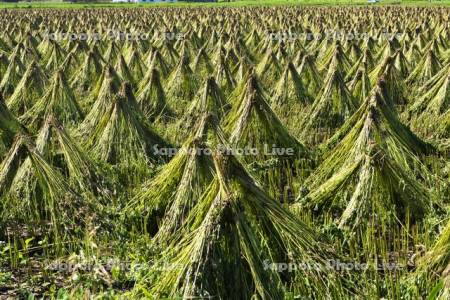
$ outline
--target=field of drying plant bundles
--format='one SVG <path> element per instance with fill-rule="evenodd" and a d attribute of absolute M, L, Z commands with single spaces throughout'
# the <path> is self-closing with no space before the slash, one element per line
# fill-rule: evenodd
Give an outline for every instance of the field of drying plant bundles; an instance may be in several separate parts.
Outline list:
<path fill-rule="evenodd" d="M 144 299 L 450 299 L 450 158 L 450 8 L 386 7 L 322 7 L 47 9 L 2 10 L 0 18 L 0 299 L 25 299 Z"/>

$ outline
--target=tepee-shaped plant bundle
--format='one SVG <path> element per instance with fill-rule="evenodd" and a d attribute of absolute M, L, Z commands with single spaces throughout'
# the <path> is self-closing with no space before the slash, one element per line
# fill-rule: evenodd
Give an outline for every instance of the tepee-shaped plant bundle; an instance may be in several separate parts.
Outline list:
<path fill-rule="evenodd" d="M 186 113 L 175 123 L 174 136 L 170 138 L 177 142 L 184 141 L 191 133 L 199 117 L 206 113 L 206 114 L 210 113 L 216 116 L 220 121 L 226 114 L 228 112 L 229 106 L 222 91 L 221 91 L 213 77 L 209 77 L 204 83 L 203 88 L 199 90 L 199 91 L 192 101 Z"/>
<path fill-rule="evenodd" d="M 232 102 L 233 106 L 224 121 L 224 127 L 232 146 L 237 148 L 240 152 L 245 151 L 241 158 L 247 163 L 252 165 L 254 170 L 262 177 L 262 181 L 268 186 L 270 193 L 279 197 L 284 201 L 292 195 L 286 195 L 293 186 L 293 178 L 297 176 L 305 176 L 308 172 L 311 164 L 309 151 L 294 137 L 290 134 L 269 106 L 266 95 L 253 72 L 251 72 L 243 90 Z"/>
<path fill-rule="evenodd" d="M 145 51 L 148 49 L 148 45 L 147 41 L 133 39 L 128 41 L 122 46 L 122 50 L 121 52 L 126 60 L 127 63 L 130 67 L 130 63 L 133 59 L 133 55 L 135 58 L 139 58 L 138 61 L 142 60 L 141 59 L 141 54 L 146 52 Z"/>
<path fill-rule="evenodd" d="M 115 69 L 117 73 L 122 80 L 122 81 L 126 81 L 133 85 L 134 86 L 136 82 L 136 81 L 124 58 L 121 54 L 119 54 L 116 66 L 115 65 Z"/>
<path fill-rule="evenodd" d="M 256 67 L 255 71 L 257 75 L 261 78 L 262 85 L 269 87 L 275 84 L 279 79 L 283 72 L 283 67 L 281 63 L 276 56 L 273 50 L 269 47 L 265 55 Z"/>
<path fill-rule="evenodd" d="M 8 58 L 9 64 L 5 73 L 1 75 L 0 92 L 6 100 L 10 97 L 21 80 L 23 75 L 26 71 L 26 67 L 22 63 L 15 52 Z"/>
<path fill-rule="evenodd" d="M 155 68 L 160 72 L 161 76 L 161 78 L 166 79 L 169 75 L 171 70 L 170 66 L 165 60 L 157 48 L 153 52 L 151 57 L 150 68 Z"/>
<path fill-rule="evenodd" d="M 341 127 L 334 135 L 321 146 L 321 150 L 327 158 L 315 172 L 314 181 L 322 182 L 330 177 L 337 169 L 341 168 L 348 156 L 349 152 L 353 146 L 353 143 L 345 142 L 347 139 L 352 140 L 360 132 L 369 112 L 369 108 L 376 108 L 378 112 L 376 120 L 380 126 L 380 134 L 383 138 L 380 143 L 385 149 L 387 153 L 406 169 L 415 174 L 415 176 L 424 178 L 429 175 L 421 162 L 421 158 L 434 153 L 435 151 L 434 147 L 418 138 L 410 129 L 401 122 L 395 110 L 391 105 L 392 101 L 388 100 L 387 85 L 384 78 L 381 78 L 368 97 L 361 106 Z"/>
<path fill-rule="evenodd" d="M 370 80 L 372 85 L 375 86 L 378 80 L 382 77 L 385 79 L 386 85 L 386 90 L 388 94 L 388 100 L 392 101 L 391 105 L 402 106 L 407 105 L 406 91 L 406 86 L 402 77 L 399 70 L 395 67 L 394 62 L 394 57 L 389 56 L 385 59 L 380 65 L 374 68 L 369 75 Z"/>
<path fill-rule="evenodd" d="M 420 32 L 422 33 L 419 33 L 413 43 L 413 45 L 416 45 L 419 51 L 421 51 L 425 48 L 426 44 L 426 40 L 429 38 L 424 36 L 428 33 L 424 32 Z"/>
<path fill-rule="evenodd" d="M 179 63 L 169 76 L 166 82 L 165 89 L 166 91 L 167 101 L 169 105 L 176 113 L 181 115 L 186 109 L 188 104 L 192 99 L 198 91 L 199 85 L 198 79 L 189 66 L 189 62 L 187 56 L 184 54 L 180 59 Z"/>
<path fill-rule="evenodd" d="M 68 53 L 72 53 L 74 55 L 74 59 L 78 61 L 81 58 L 85 57 L 85 56 L 89 50 L 89 45 L 87 41 L 79 39 L 68 39 L 66 43 L 61 43 L 61 47 L 62 46 L 64 51 Z"/>
<path fill-rule="evenodd" d="M 151 293 L 158 297 L 179 297 L 188 298 L 207 297 L 211 295 L 224 299 L 249 299 L 253 297 L 264 299 L 284 299 L 284 293 L 282 287 L 284 283 L 296 281 L 299 293 L 321 298 L 326 298 L 343 293 L 335 271 L 327 269 L 326 259 L 334 256 L 331 252 L 327 252 L 325 244 L 318 240 L 314 232 L 278 203 L 267 195 L 254 181 L 234 156 L 214 155 L 216 177 L 192 209 L 182 225 L 183 236 L 176 235 L 168 245 L 164 245 L 165 250 L 161 255 L 162 263 L 177 266 L 148 274 L 152 287 Z M 292 262 L 302 262 L 315 268 L 299 268 L 294 273 L 280 272 L 271 266 L 280 262 Z"/>
<path fill-rule="evenodd" d="M 315 39 L 307 46 L 307 50 L 310 51 L 314 52 L 316 56 L 318 59 L 322 58 L 326 53 L 327 55 L 330 51 L 333 52 L 336 48 L 336 44 L 339 43 L 340 45 L 340 41 L 335 39 Z"/>
<path fill-rule="evenodd" d="M 276 56 L 279 62 L 280 62 L 284 65 L 286 65 L 291 59 L 291 52 L 289 48 L 287 47 L 285 42 L 283 41 L 279 41 L 276 45 L 274 49 L 275 49 Z"/>
<path fill-rule="evenodd" d="M 150 46 L 148 50 L 144 53 L 142 53 L 142 59 L 148 68 L 150 66 L 153 59 L 154 54 L 157 50 L 154 46 Z"/>
<path fill-rule="evenodd" d="M 194 48 L 193 44 L 189 41 L 185 39 L 177 39 L 174 44 L 174 49 L 179 53 L 179 57 L 186 57 L 190 64 L 193 61 L 195 56 L 196 56 L 197 52 Z"/>
<path fill-rule="evenodd" d="M 60 67 L 64 60 L 67 55 L 65 52 L 57 42 L 52 40 L 49 40 L 49 44 L 42 48 L 37 47 L 39 51 L 41 48 L 41 53 L 42 57 L 41 61 L 44 65 L 44 69 L 49 72 L 53 72 L 55 70 L 59 67 Z"/>
<path fill-rule="evenodd" d="M 53 115 L 64 125 L 73 127 L 83 120 L 83 114 L 80 107 L 77 102 L 73 93 L 66 80 L 64 73 L 59 68 L 55 73 L 51 81 L 51 84 L 42 98 L 36 102 L 32 108 L 28 110 L 20 119 L 25 125 L 34 130 L 39 129 L 49 114 Z"/>
<path fill-rule="evenodd" d="M 92 91 L 95 84 L 99 79 L 102 73 L 103 64 L 103 60 L 96 47 L 88 52 L 79 70 L 75 71 L 73 76 L 71 79 L 70 85 L 74 90 L 80 94 L 85 95 Z"/>
<path fill-rule="evenodd" d="M 191 48 L 195 51 L 199 51 L 202 46 L 205 45 L 206 41 L 204 38 L 204 37 L 199 36 L 199 32 L 197 28 L 197 30 L 194 30 L 194 28 L 190 28 L 185 34 L 185 36 L 184 40 L 188 40 Z"/>
<path fill-rule="evenodd" d="M 161 45 L 158 49 L 158 52 L 165 62 L 169 68 L 170 69 L 174 68 L 181 57 L 180 56 L 174 48 L 172 42 L 167 39 L 164 39 Z"/>
<path fill-rule="evenodd" d="M 257 48 L 256 52 L 259 53 L 264 54 L 263 56 L 256 61 L 254 62 L 260 62 L 268 58 L 267 55 L 271 52 L 277 60 L 281 63 L 283 63 L 282 62 L 278 60 L 277 51 L 277 41 L 276 41 L 269 37 L 264 37 L 258 45 Z M 271 58 L 269 58 L 270 62 Z"/>
<path fill-rule="evenodd" d="M 133 78 L 139 79 L 143 77 L 146 71 L 145 64 L 141 57 L 140 53 L 137 49 L 133 49 L 133 50 L 129 56 L 128 58 L 127 56 L 126 62 L 132 74 Z"/>
<path fill-rule="evenodd" d="M 18 116 L 22 115 L 34 105 L 34 101 L 43 94 L 48 80 L 46 76 L 41 69 L 37 63 L 33 62 L 29 66 L 24 74 L 22 78 L 16 87 L 13 94 L 8 99 L 6 103 L 11 112 L 12 112 Z"/>
<path fill-rule="evenodd" d="M 313 56 L 309 55 L 305 55 L 302 59 L 300 64 L 298 67 L 298 72 L 308 91 L 310 95 L 316 95 L 321 87 L 322 83 L 322 78 L 315 64 Z"/>
<path fill-rule="evenodd" d="M 401 50 L 398 50 L 393 56 L 394 65 L 398 72 L 398 74 L 402 76 L 400 79 L 406 79 L 406 78 L 410 73 L 409 68 L 410 68 L 406 58 Z"/>
<path fill-rule="evenodd" d="M 290 61 L 286 67 L 272 94 L 271 101 L 271 105 L 277 115 L 289 129 L 293 131 L 296 129 L 303 115 L 312 103 L 313 99 L 309 94 L 294 66 Z"/>
<path fill-rule="evenodd" d="M 90 134 L 95 126 L 100 122 L 103 115 L 107 110 L 110 104 L 115 96 L 118 92 L 120 88 L 121 84 L 121 80 L 115 71 L 111 66 L 107 65 L 103 70 L 100 78 L 97 83 L 96 88 L 91 92 L 90 99 L 86 102 L 93 102 L 93 104 L 89 103 L 80 103 L 85 106 L 90 107 L 90 110 L 80 126 L 78 132 L 84 137 Z"/>
<path fill-rule="evenodd" d="M 205 45 L 204 47 L 210 51 L 206 50 L 210 55 L 211 59 L 211 62 L 215 65 L 216 65 L 222 57 L 222 59 L 226 56 L 227 52 L 227 51 L 223 44 L 223 38 L 221 38 L 219 42 L 219 43 L 212 45 L 213 47 L 210 48 L 209 49 L 209 45 Z M 230 66 L 231 61 L 224 61 L 229 68 Z"/>
<path fill-rule="evenodd" d="M 2 200 L 0 212 L 4 221 L 3 225 L 9 222 L 22 223 L 31 225 L 34 230 L 41 228 L 49 230 L 56 240 L 84 230 L 83 227 L 95 217 L 94 211 L 98 210 L 98 206 L 87 198 L 83 198 L 72 189 L 61 174 L 43 158 L 39 149 L 35 147 L 29 136 L 19 134 L 6 157 L 0 165 L 0 193 Z"/>
<path fill-rule="evenodd" d="M 422 84 L 430 79 L 439 72 L 443 68 L 439 60 L 431 49 L 430 49 L 423 57 L 418 63 L 417 65 L 408 77 L 406 81 L 409 83 Z"/>
<path fill-rule="evenodd" d="M 164 147 L 168 144 L 154 132 L 145 121 L 132 92 L 130 84 L 126 82 L 122 86 L 118 94 L 111 99 L 99 120 L 95 125 L 91 133 L 86 140 L 86 148 L 89 149 L 94 157 L 110 164 L 118 166 L 119 169 L 124 171 L 125 180 L 140 180 L 141 176 L 146 174 L 149 168 L 164 161 L 163 157 L 156 153 L 154 147 Z M 127 170 L 132 173 L 126 174 Z"/>
<path fill-rule="evenodd" d="M 226 63 L 224 62 L 229 58 L 220 56 L 219 57 L 215 67 L 215 79 L 220 89 L 227 95 L 231 93 L 233 91 L 237 84 L 230 69 Z"/>
<path fill-rule="evenodd" d="M 62 70 L 66 77 L 70 76 L 79 68 L 80 64 L 76 54 L 77 49 L 74 49 L 74 51 L 70 52 L 66 57 L 62 64 L 60 65 L 58 69 Z"/>
<path fill-rule="evenodd" d="M 206 28 L 203 28 L 203 29 L 200 34 L 201 35 L 205 35 L 203 38 L 205 37 L 207 40 L 204 45 L 205 48 L 208 53 L 214 53 L 216 49 L 217 50 L 221 48 L 223 48 L 224 38 L 222 35 L 225 32 L 220 32 L 220 34 L 217 30 L 213 30 L 209 36 L 207 35 Z"/>
<path fill-rule="evenodd" d="M 363 53 L 362 52 L 357 43 L 352 42 L 349 47 L 346 54 L 350 61 L 355 61 L 361 57 Z"/>
<path fill-rule="evenodd" d="M 419 47 L 417 44 L 412 44 L 408 50 L 405 54 L 405 56 L 407 59 L 410 65 L 420 60 L 423 56 Z"/>
<path fill-rule="evenodd" d="M 318 68 L 320 72 L 326 71 L 335 59 L 342 70 L 341 71 L 344 76 L 348 73 L 352 66 L 351 62 L 344 52 L 341 45 L 339 41 L 336 41 L 323 55 L 322 57 L 319 57 L 320 62 Z"/>
<path fill-rule="evenodd" d="M 422 95 L 408 108 L 407 113 L 411 119 L 410 122 L 413 129 L 427 136 L 435 135 L 437 128 L 444 122 L 438 122 L 437 120 L 445 121 L 442 118 L 447 111 L 450 110 L 450 63 L 445 67 L 425 84 Z"/>
<path fill-rule="evenodd" d="M 438 40 L 439 39 L 432 39 L 422 50 L 423 53 L 426 53 L 431 50 L 432 51 L 433 51 L 435 55 L 439 58 L 443 57 L 442 56 L 442 53 L 444 50 Z"/>
<path fill-rule="evenodd" d="M 438 47 L 438 53 L 440 53 L 440 57 L 443 58 L 448 58 L 448 53 L 449 55 L 448 48 L 450 45 L 449 45 L 447 37 L 448 37 L 448 26 L 446 27 L 441 26 L 439 30 L 440 30 L 439 34 L 436 34 L 436 40 Z"/>
<path fill-rule="evenodd" d="M 351 80 L 347 85 L 348 88 L 351 92 L 354 98 L 358 100 L 358 103 L 362 103 L 367 97 L 369 94 L 371 90 L 371 85 L 370 80 L 368 76 L 367 67 L 366 65 L 361 65 Z"/>
<path fill-rule="evenodd" d="M 249 71 L 253 68 L 253 64 L 247 56 L 240 56 L 238 60 L 238 64 L 234 67 L 232 71 L 234 75 L 235 80 L 238 84 L 244 80 Z"/>
<path fill-rule="evenodd" d="M 0 36 L 0 51 L 1 49 L 2 53 L 6 53 L 10 51 L 11 49 L 9 45 L 8 47 L 8 43 L 4 41 L 2 36 Z"/>
<path fill-rule="evenodd" d="M 292 61 L 294 65 L 298 68 L 301 64 L 303 59 L 307 54 L 305 49 L 301 49 L 299 50 L 298 50 L 296 55 L 294 57 Z"/>
<path fill-rule="evenodd" d="M 261 42 L 264 42 L 262 38 L 260 36 L 257 30 L 255 28 L 245 37 L 244 41 L 239 40 L 235 42 L 238 43 L 240 49 L 244 51 L 253 53 L 253 57 L 252 57 L 254 61 L 258 61 L 259 59 L 262 55 L 258 46 L 259 46 Z"/>
<path fill-rule="evenodd" d="M 308 118 L 305 119 L 299 127 L 302 128 L 301 137 L 313 145 L 321 142 L 328 138 L 338 127 L 342 125 L 347 118 L 358 108 L 358 104 L 346 86 L 344 80 L 344 74 L 340 71 L 339 57 L 335 55 L 321 90 L 314 102 L 311 108 Z"/>
<path fill-rule="evenodd" d="M 121 53 L 120 49 L 117 45 L 115 41 L 111 41 L 108 46 L 103 56 L 106 63 L 111 65 L 115 65 L 117 63 L 119 56 Z"/>
<path fill-rule="evenodd" d="M 5 30 L 2 34 L 2 43 L 1 41 L 2 49 L 5 51 L 15 48 L 13 47 L 18 43 L 15 40 L 7 30 Z M 6 28 L 9 29 L 11 28 Z"/>
<path fill-rule="evenodd" d="M 38 52 L 42 55 L 49 51 L 53 46 L 52 44 L 56 43 L 55 39 L 49 34 L 51 33 L 47 31 L 45 34 L 47 36 L 43 38 L 37 46 L 36 49 L 37 47 Z M 55 33 L 55 38 L 56 36 L 56 31 Z"/>
<path fill-rule="evenodd" d="M 158 70 L 153 66 L 151 66 L 139 86 L 136 98 L 139 105 L 144 115 L 148 120 L 152 121 L 158 118 L 166 119 L 172 115 L 171 109 L 168 107 L 164 90 L 162 86 L 160 74 Z"/>
<path fill-rule="evenodd" d="M 244 57 L 247 63 L 252 64 L 257 61 L 254 57 L 252 52 L 245 46 L 241 38 L 237 37 L 234 37 L 229 40 L 229 45 L 227 48 L 227 54 L 229 58 L 230 59 L 226 62 L 229 64 L 230 68 L 234 70 L 237 66 L 238 60 L 239 60 Z"/>
<path fill-rule="evenodd" d="M 36 145 L 43 157 L 51 164 L 61 170 L 73 188 L 81 193 L 86 193 L 94 195 L 98 198 L 103 197 L 111 196 L 112 192 L 108 190 L 112 185 L 111 181 L 106 175 L 104 167 L 100 165 L 89 157 L 77 144 L 66 131 L 63 126 L 54 115 L 50 113 L 46 118 L 39 133 L 36 141 Z"/>
<path fill-rule="evenodd" d="M 312 208 L 322 213 L 326 211 L 340 216 L 339 222 L 341 226 L 355 227 L 370 224 L 367 220 L 374 220 L 379 224 L 392 224 L 406 219 L 409 213 L 415 220 L 422 218 L 431 206 L 430 195 L 424 186 L 417 178 L 419 172 L 423 172 L 423 168 L 415 170 L 413 166 L 423 167 L 416 154 L 426 153 L 428 146 L 422 142 L 400 123 L 392 109 L 388 105 L 386 99 L 385 84 L 381 81 L 362 107 L 343 125 L 341 130 L 334 135 L 329 144 L 340 141 L 327 158 L 310 177 L 305 184 L 310 190 L 309 194 L 300 196 L 300 205 Z"/>
<path fill-rule="evenodd" d="M 37 48 L 39 44 L 38 40 L 33 34 L 31 31 L 27 31 L 29 32 L 25 33 L 22 39 L 22 43 L 23 43 L 25 47 L 28 47 L 33 49 L 33 51 L 37 51 Z"/>
<path fill-rule="evenodd" d="M 206 78 L 209 74 L 213 73 L 214 69 L 211 61 L 207 53 L 206 52 L 204 47 L 202 47 L 199 51 L 194 60 L 192 63 L 192 67 L 191 68 L 194 73 L 200 78 Z"/>
<path fill-rule="evenodd" d="M 345 79 L 346 81 L 347 82 L 353 78 L 356 74 L 359 69 L 364 68 L 366 69 L 367 74 L 369 74 L 369 70 L 372 70 L 374 66 L 374 62 L 371 53 L 368 49 L 365 49 L 363 55 L 355 62 L 350 70 L 349 70 Z"/>
<path fill-rule="evenodd" d="M 374 56 L 375 60 L 375 61 L 382 62 L 389 57 L 393 57 L 397 50 L 397 46 L 394 40 L 388 40 L 377 54 Z"/>
<path fill-rule="evenodd" d="M 21 62 L 25 65 L 29 65 L 31 62 L 36 61 L 40 61 L 40 57 L 36 50 L 36 49 L 29 45 L 25 45 L 22 43 L 20 43 L 16 45 L 15 50 L 17 50 L 18 56 L 19 57 Z"/>
<path fill-rule="evenodd" d="M 144 229 L 149 229 L 151 234 L 157 232 L 161 239 L 167 238 L 180 226 L 182 221 L 213 179 L 213 165 L 211 153 L 217 150 L 217 144 L 225 144 L 225 140 L 219 127 L 217 117 L 213 114 L 206 113 L 200 116 L 193 132 L 184 143 L 170 162 L 161 169 L 156 177 L 145 183 L 143 185 L 128 206 L 129 214 L 145 220 Z M 156 217 L 163 219 L 156 225 Z"/>

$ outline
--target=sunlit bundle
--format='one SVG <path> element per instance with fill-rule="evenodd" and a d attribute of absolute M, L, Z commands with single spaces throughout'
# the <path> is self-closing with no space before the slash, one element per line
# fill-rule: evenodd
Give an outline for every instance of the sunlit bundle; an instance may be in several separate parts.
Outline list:
<path fill-rule="evenodd" d="M 150 120 L 154 120 L 160 118 L 164 120 L 168 118 L 173 114 L 171 110 L 168 106 L 165 92 L 162 86 L 160 74 L 158 70 L 152 65 L 139 85 L 138 90 L 136 95 L 137 101 L 140 107 L 146 118 Z"/>
<path fill-rule="evenodd" d="M 340 68 L 340 61 L 338 52 L 336 52 L 322 87 L 312 106 L 307 118 L 304 119 L 300 126 L 301 130 L 301 137 L 313 145 L 323 141 L 333 134 L 336 129 L 343 124 L 346 119 L 356 110 L 358 106 L 357 102 L 353 97 L 345 84 L 344 78 L 344 74 Z"/>
<path fill-rule="evenodd" d="M 135 289 L 139 294 L 141 285 L 150 285 L 152 294 L 158 297 L 206 297 L 211 294 L 222 298 L 245 299 L 253 297 L 272 299 L 280 299 L 284 297 L 283 284 L 294 284 L 299 293 L 323 297 L 340 297 L 344 292 L 336 271 L 327 268 L 326 259 L 334 256 L 312 230 L 265 193 L 255 182 L 240 163 L 232 156 L 216 155 L 214 159 L 216 177 L 192 209 L 182 225 L 183 236 L 175 235 L 156 262 L 157 264 Z M 295 263 L 300 262 L 314 267 L 308 268 L 299 268 L 292 272 L 278 272 L 278 262 Z M 171 267 L 158 269 L 158 264 Z"/>
<path fill-rule="evenodd" d="M 211 156 L 213 151 L 217 151 L 219 144 L 225 143 L 224 136 L 218 126 L 217 116 L 207 113 L 198 117 L 196 125 L 192 133 L 178 150 L 170 162 L 161 169 L 156 177 L 144 183 L 127 207 L 129 214 L 144 221 L 143 228 L 151 233 L 158 233 L 159 240 L 167 240 L 182 224 L 185 218 L 212 180 L 213 176 L 213 164 Z M 162 221 L 155 222 L 158 216 Z"/>
<path fill-rule="evenodd" d="M 136 80 L 126 62 L 124 58 L 121 54 L 119 54 L 117 62 L 115 66 L 115 69 L 122 81 L 126 81 L 133 85 L 133 87 L 136 83 Z"/>
<path fill-rule="evenodd" d="M 258 81 L 256 75 L 250 73 L 241 90 L 231 102 L 232 108 L 224 120 L 224 128 L 229 136 L 229 140 L 232 146 L 239 150 L 242 155 L 242 159 L 247 163 L 257 172 L 272 194 L 283 200 L 292 196 L 293 180 L 296 176 L 305 176 L 308 172 L 311 164 L 309 151 L 294 137 L 290 134 L 270 107 L 268 103 L 268 97 Z"/>
<path fill-rule="evenodd" d="M 385 83 L 381 81 L 363 105 L 326 144 L 332 150 L 328 152 L 326 160 L 319 166 L 305 183 L 307 194 L 299 197 L 300 204 L 322 212 L 326 211 L 332 214 L 338 214 L 340 227 L 348 227 L 365 226 L 366 219 L 375 220 L 375 223 L 392 225 L 411 216 L 416 219 L 422 218 L 425 212 L 430 209 L 432 201 L 431 196 L 426 188 L 426 182 L 436 184 L 440 179 L 432 178 L 430 173 L 422 163 L 420 156 L 432 152 L 433 148 L 420 140 L 405 126 L 398 119 L 395 113 L 386 100 Z M 417 179 L 422 176 L 422 180 Z"/>
<path fill-rule="evenodd" d="M 225 94 L 229 94 L 233 91 L 237 84 L 231 70 L 225 62 L 229 59 L 227 55 L 224 59 L 221 55 L 216 63 L 216 64 L 214 72 L 214 77 L 220 88 Z"/>
<path fill-rule="evenodd" d="M 196 122 L 197 122 L 199 117 L 205 114 L 212 114 L 216 116 L 220 122 L 229 110 L 229 104 L 226 102 L 225 97 L 222 91 L 218 86 L 214 78 L 210 77 L 205 80 L 202 88 L 196 95 L 189 106 L 186 113 L 175 123 L 174 133 L 171 139 L 177 142 L 182 142 L 191 134 Z"/>
<path fill-rule="evenodd" d="M 383 77 L 385 79 L 387 86 L 386 85 L 387 92 L 392 105 L 396 105 L 398 110 L 402 110 L 400 106 L 404 106 L 408 103 L 407 94 L 407 88 L 405 83 L 403 80 L 399 70 L 395 66 L 394 56 L 389 56 L 384 59 L 382 63 L 377 66 L 370 72 L 369 77 L 371 85 L 375 85 L 378 80 Z"/>
<path fill-rule="evenodd" d="M 112 176 L 111 172 L 108 173 L 106 167 L 93 160 L 75 141 L 69 134 L 54 114 L 48 114 L 38 134 L 36 141 L 36 146 L 39 150 L 42 156 L 53 166 L 62 171 L 71 187 L 83 194 L 97 197 L 97 200 L 109 199 L 114 195 L 113 187 L 115 176 Z"/>
<path fill-rule="evenodd" d="M 407 110 L 406 114 L 410 118 L 411 126 L 416 130 L 426 136 L 434 136 L 440 138 L 449 138 L 450 136 L 447 130 L 446 135 L 444 130 L 438 130 L 439 126 L 444 126 L 449 123 L 448 118 L 448 112 L 450 109 L 450 64 L 448 64 L 443 68 L 422 87 L 418 92 L 422 94 L 418 98 Z M 447 117 L 444 116 L 447 112 Z"/>
<path fill-rule="evenodd" d="M 20 117 L 20 121 L 34 130 L 36 130 L 40 128 L 47 116 L 52 115 L 65 125 L 75 127 L 83 118 L 83 114 L 71 89 L 68 84 L 64 74 L 62 70 L 57 70 L 51 80 L 51 84 L 42 98 L 37 101 L 31 108 L 27 110 L 25 114 Z"/>
<path fill-rule="evenodd" d="M 193 73 L 192 69 L 190 68 L 188 58 L 186 54 L 180 57 L 178 64 L 169 76 L 166 82 L 165 87 L 168 105 L 173 108 L 176 113 L 181 114 L 187 108 L 188 104 L 192 99 L 198 90 L 199 84 L 197 75 Z"/>
<path fill-rule="evenodd" d="M 281 62 L 278 59 L 272 49 L 268 49 L 265 55 L 256 67 L 255 70 L 256 74 L 260 77 L 262 82 L 264 86 L 271 86 L 275 84 L 279 79 L 283 71 L 283 67 Z"/>
<path fill-rule="evenodd" d="M 292 63 L 288 62 L 280 79 L 277 83 L 271 97 L 271 105 L 277 115 L 283 122 L 290 129 L 294 132 L 298 131 L 297 127 L 300 121 L 313 101 L 312 97 L 308 92 L 300 76 Z"/>
<path fill-rule="evenodd" d="M 79 127 L 79 135 L 86 136 L 90 134 L 95 126 L 100 122 L 103 115 L 106 111 L 113 100 L 113 99 L 118 92 L 122 83 L 122 82 L 115 70 L 111 66 L 107 65 L 104 68 L 100 77 L 86 102 L 88 103 L 81 103 L 79 104 L 90 108 L 89 112 Z"/>
<path fill-rule="evenodd" d="M 211 61 L 209 57 L 204 48 L 201 48 L 198 53 L 193 60 L 191 68 L 194 73 L 200 78 L 205 78 L 210 74 L 212 73 L 214 69 Z"/>
<path fill-rule="evenodd" d="M 170 65 L 166 62 L 164 58 L 161 54 L 156 48 L 152 53 L 151 59 L 150 62 L 150 66 L 157 69 L 160 73 L 164 79 L 168 77 L 170 73 L 171 69 Z"/>
<path fill-rule="evenodd" d="M 27 69 L 20 60 L 16 52 L 14 52 L 8 59 L 9 64 L 5 71 L 5 73 L 1 75 L 0 91 L 5 99 L 9 98 L 13 93 L 16 87 L 21 80 L 23 75 Z"/>
<path fill-rule="evenodd" d="M 92 91 L 94 87 L 93 83 L 97 82 L 100 77 L 102 72 L 102 68 L 103 60 L 98 52 L 97 48 L 93 48 L 86 56 L 79 69 L 75 71 L 73 77 L 71 77 L 70 86 L 81 95 L 87 94 Z"/>
<path fill-rule="evenodd" d="M 22 78 L 15 88 L 13 94 L 8 99 L 6 103 L 9 108 L 12 112 L 18 116 L 22 115 L 26 112 L 35 104 L 34 101 L 44 93 L 45 88 L 48 81 L 47 77 L 37 63 L 33 62 L 27 69 Z"/>
<path fill-rule="evenodd" d="M 93 124 L 92 131 L 86 138 L 85 146 L 92 154 L 96 158 L 102 161 L 115 165 L 123 171 L 124 180 L 139 180 L 148 173 L 149 169 L 157 164 L 164 162 L 164 158 L 155 151 L 155 147 L 164 147 L 168 144 L 153 131 L 145 120 L 143 115 L 138 106 L 133 94 L 129 83 L 124 83 L 117 95 L 113 96 L 110 102 L 106 104 L 103 112 L 99 117 L 97 122 Z"/>
<path fill-rule="evenodd" d="M 146 71 L 145 65 L 140 53 L 139 50 L 135 49 L 129 54 L 129 57 L 127 57 L 126 62 L 133 76 L 137 80 L 143 77 Z"/>
<path fill-rule="evenodd" d="M 94 221 L 99 210 L 98 205 L 90 199 L 83 197 L 72 189 L 59 171 L 47 162 L 27 135 L 18 135 L 12 147 L 0 166 L 0 191 L 2 199 L 0 209 L 3 221 L 2 226 L 9 224 L 27 224 L 34 230 L 44 229 L 56 241 L 64 239 L 68 236 L 81 233 L 88 224 Z"/>
<path fill-rule="evenodd" d="M 322 78 L 314 62 L 313 57 L 309 55 L 305 55 L 302 59 L 298 67 L 298 72 L 307 87 L 309 94 L 314 95 L 319 92 L 322 82 Z"/>
<path fill-rule="evenodd" d="M 443 68 L 439 60 L 436 56 L 432 50 L 429 50 L 419 61 L 414 69 L 408 77 L 407 80 L 408 83 L 412 83 L 421 84 L 430 79 L 439 72 Z"/>
<path fill-rule="evenodd" d="M 61 47 L 59 43 L 51 39 L 47 39 L 43 43 L 37 47 L 42 57 L 41 61 L 43 66 L 46 71 L 51 72 L 60 67 L 64 60 L 67 54 L 65 52 Z"/>
<path fill-rule="evenodd" d="M 371 90 L 371 85 L 370 80 L 368 76 L 367 67 L 366 65 L 362 65 L 356 72 L 354 76 L 348 84 L 348 88 L 351 92 L 354 98 L 357 99 L 359 103 L 362 103 L 366 98 L 369 94 Z"/>

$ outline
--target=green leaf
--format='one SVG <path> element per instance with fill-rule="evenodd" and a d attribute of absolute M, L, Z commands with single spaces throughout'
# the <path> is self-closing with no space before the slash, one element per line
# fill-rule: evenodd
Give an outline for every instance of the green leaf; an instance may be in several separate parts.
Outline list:
<path fill-rule="evenodd" d="M 439 280 L 439 281 L 434 287 L 427 298 L 427 300 L 433 300 L 438 299 L 438 296 L 444 285 L 443 281 L 441 280 Z"/>

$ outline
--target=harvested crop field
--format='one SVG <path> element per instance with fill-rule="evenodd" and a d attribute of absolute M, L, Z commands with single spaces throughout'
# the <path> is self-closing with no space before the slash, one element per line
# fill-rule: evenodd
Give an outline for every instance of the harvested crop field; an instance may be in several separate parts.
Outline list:
<path fill-rule="evenodd" d="M 0 299 L 382 299 L 448 299 L 450 295 L 450 154 L 450 7 L 319 7 L 38 9 L 0 11 L 0 217 Z"/>

